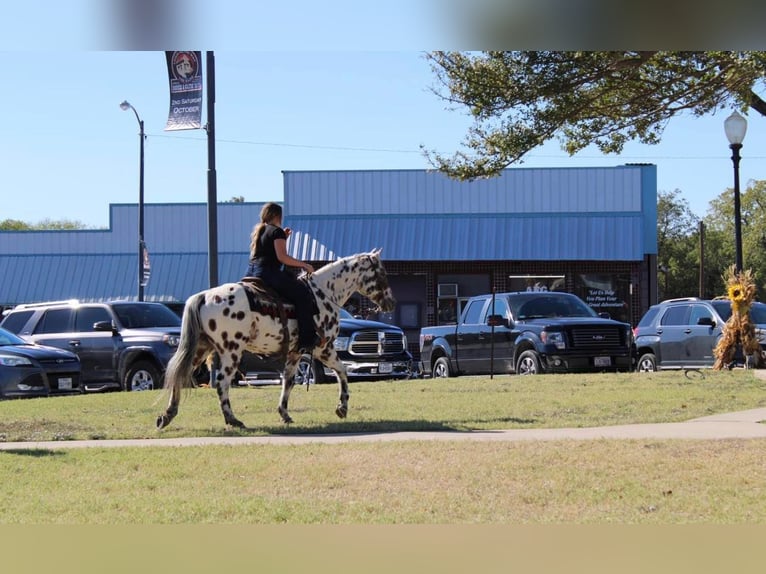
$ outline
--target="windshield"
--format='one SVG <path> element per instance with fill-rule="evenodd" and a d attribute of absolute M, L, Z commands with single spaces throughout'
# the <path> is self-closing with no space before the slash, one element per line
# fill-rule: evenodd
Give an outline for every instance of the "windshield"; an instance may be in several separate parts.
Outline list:
<path fill-rule="evenodd" d="M 23 345 L 28 344 L 27 342 L 8 331 L 4 329 L 0 328 L 0 346 L 15 345 Z"/>
<path fill-rule="evenodd" d="M 508 302 L 513 316 L 518 320 L 525 320 L 537 318 L 568 317 L 599 317 L 595 311 L 576 296 L 564 294 L 555 294 L 550 292 L 545 294 L 533 293 L 526 295 L 509 297 Z"/>
<path fill-rule="evenodd" d="M 113 309 L 119 321 L 127 329 L 145 328 L 170 327 L 180 327 L 181 323 L 181 319 L 172 311 L 164 305 L 157 303 L 142 303 L 121 303 L 113 305 Z"/>

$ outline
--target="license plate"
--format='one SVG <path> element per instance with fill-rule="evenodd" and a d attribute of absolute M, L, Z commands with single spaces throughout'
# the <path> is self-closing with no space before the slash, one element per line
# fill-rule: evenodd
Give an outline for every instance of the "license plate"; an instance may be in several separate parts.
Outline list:
<path fill-rule="evenodd" d="M 61 390 L 71 390 L 72 388 L 72 378 L 70 377 L 63 377 L 58 379 L 58 388 Z"/>
<path fill-rule="evenodd" d="M 392 363 L 385 362 L 378 364 L 378 372 L 382 374 L 385 374 L 390 373 L 393 371 L 393 367 Z"/>
<path fill-rule="evenodd" d="M 594 366 L 597 367 L 606 367 L 611 366 L 611 357 L 606 356 L 608 357 L 594 357 Z"/>

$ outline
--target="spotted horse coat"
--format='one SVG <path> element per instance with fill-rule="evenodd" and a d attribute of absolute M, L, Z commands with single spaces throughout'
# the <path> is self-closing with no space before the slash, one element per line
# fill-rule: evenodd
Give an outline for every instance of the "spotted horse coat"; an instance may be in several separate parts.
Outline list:
<path fill-rule="evenodd" d="M 211 353 L 217 353 L 220 365 L 216 378 L 216 387 L 225 424 L 237 427 L 245 426 L 234 416 L 229 399 L 229 390 L 244 350 L 263 356 L 283 356 L 285 360 L 278 411 L 285 424 L 292 422 L 288 409 L 288 402 L 300 356 L 297 346 L 298 330 L 291 304 L 283 304 L 288 310 L 287 330 L 280 319 L 279 303 L 247 282 L 225 284 L 194 294 L 187 300 L 184 311 L 179 346 L 169 363 L 165 375 L 165 388 L 169 393 L 168 407 L 156 420 L 157 429 L 165 428 L 178 413 L 181 389 L 185 384 L 190 387 L 194 370 L 204 362 Z M 313 350 L 313 356 L 336 373 L 339 384 L 339 402 L 335 411 L 339 418 L 346 418 L 348 411 L 348 381 L 344 365 L 339 359 L 332 344 L 339 331 L 339 310 L 355 291 L 365 295 L 384 311 L 393 311 L 395 303 L 380 256 L 381 249 L 346 257 L 326 265 L 308 276 L 307 281 L 316 298 L 318 314 L 314 316 L 317 330 L 325 343 Z"/>

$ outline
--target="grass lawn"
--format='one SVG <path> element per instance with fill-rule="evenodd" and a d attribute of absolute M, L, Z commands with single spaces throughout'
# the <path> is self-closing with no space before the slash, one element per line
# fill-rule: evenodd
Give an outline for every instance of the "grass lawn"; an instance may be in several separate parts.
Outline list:
<path fill-rule="evenodd" d="M 159 525 L 197 524 L 278 525 L 568 524 L 573 525 L 638 524 L 766 524 L 766 440 L 681 441 L 639 440 L 560 441 L 536 443 L 410 441 L 397 443 L 211 446 L 174 448 L 158 447 L 57 450 L 36 449 L 0 452 L 0 524 Z M 333 413 L 338 391 L 334 384 L 294 389 L 290 408 L 296 423 L 288 428 L 278 421 L 276 387 L 235 389 L 232 394 L 233 411 L 250 427 L 245 430 L 225 429 L 214 389 L 192 389 L 184 396 L 178 417 L 165 431 L 155 431 L 154 420 L 166 401 L 162 392 L 124 393 L 0 402 L 0 437 L 6 441 L 142 438 L 182 436 L 383 431 L 452 430 L 581 426 L 680 421 L 715 413 L 757 408 L 766 405 L 766 385 L 747 370 L 729 372 L 573 375 L 530 377 L 465 378 L 352 384 L 349 419 L 340 422 Z"/>

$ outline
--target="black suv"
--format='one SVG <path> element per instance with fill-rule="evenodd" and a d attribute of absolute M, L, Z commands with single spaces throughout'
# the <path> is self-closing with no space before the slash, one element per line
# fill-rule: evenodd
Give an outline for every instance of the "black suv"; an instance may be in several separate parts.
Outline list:
<path fill-rule="evenodd" d="M 161 388 L 166 365 L 176 350 L 179 343 L 181 319 L 163 304 L 147 302 L 114 301 L 95 303 L 81 303 L 75 300 L 19 305 L 5 313 L 1 326 L 28 341 L 69 350 L 77 354 L 81 363 L 81 385 L 85 391 L 121 390 L 131 391 Z"/>
<path fill-rule="evenodd" d="M 725 298 L 709 300 L 694 298 L 680 298 L 667 300 L 649 308 L 634 331 L 638 371 L 655 371 L 661 369 L 672 369 L 712 367 L 715 361 L 713 351 L 722 333 L 723 326 L 732 314 L 731 301 Z M 756 328 L 756 336 L 761 343 L 761 358 L 763 358 L 766 345 L 766 303 L 754 302 L 749 315 Z M 735 363 L 744 364 L 744 358 L 739 352 L 735 359 Z"/>

